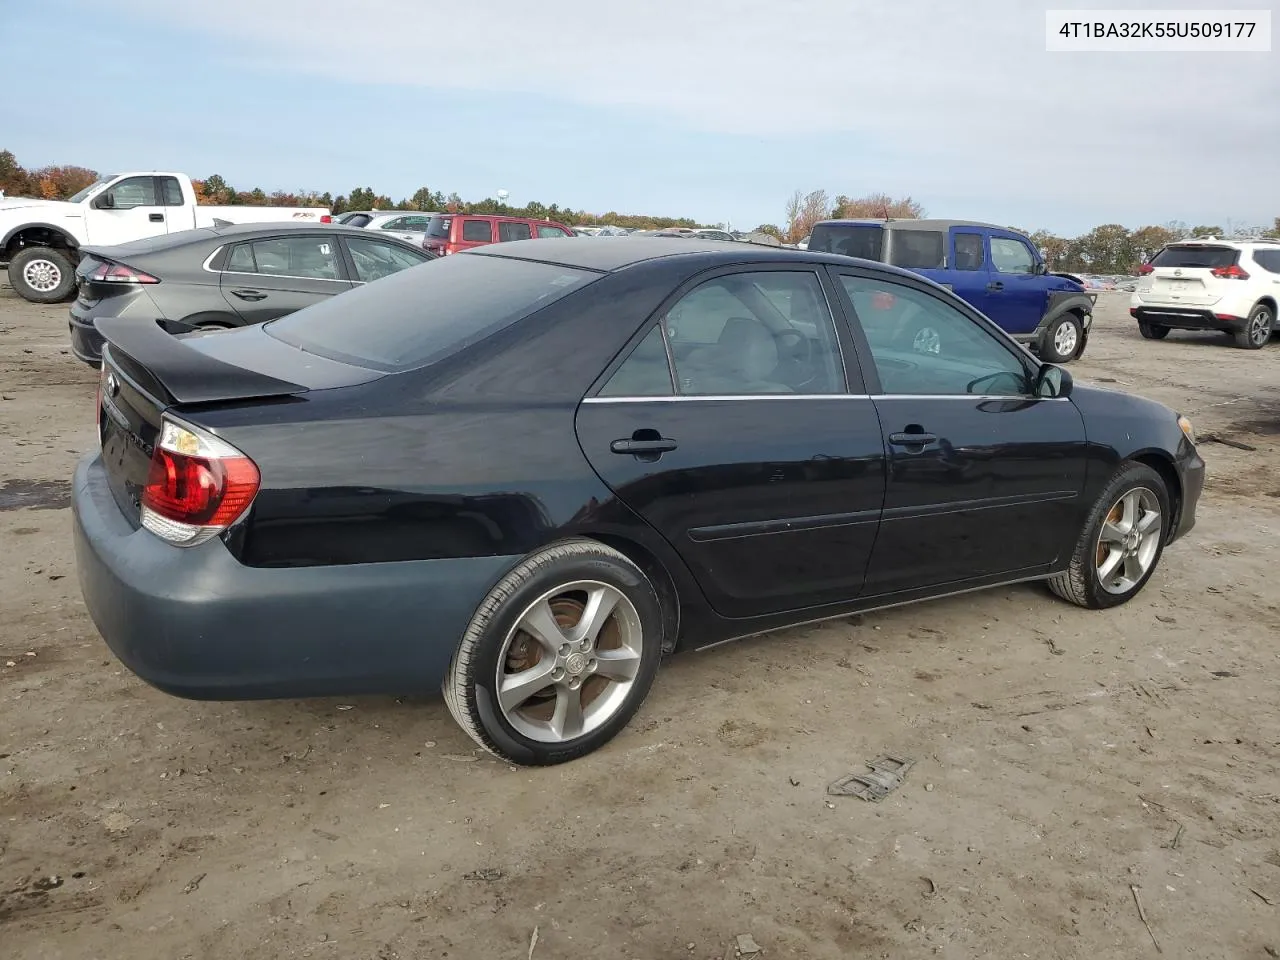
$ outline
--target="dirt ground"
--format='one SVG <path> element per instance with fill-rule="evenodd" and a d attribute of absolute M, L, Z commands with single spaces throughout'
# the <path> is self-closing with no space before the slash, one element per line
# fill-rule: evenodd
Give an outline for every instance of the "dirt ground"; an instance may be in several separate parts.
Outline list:
<path fill-rule="evenodd" d="M 34 307 L 0 288 L 0 957 L 26 960 L 143 958 L 604 958 L 725 960 L 745 933 L 771 958 L 1128 958 L 1153 956 L 1264 959 L 1280 952 L 1280 383 L 1280 343 L 1252 353 L 1211 335 L 1141 341 L 1120 294 L 1103 294 L 1097 330 L 1076 376 L 1155 397 L 1192 416 L 1198 428 L 1257 448 L 1204 444 L 1210 476 L 1196 531 L 1170 549 L 1145 593 L 1121 610 L 1094 614 L 1058 602 L 1037 586 L 1004 589 L 779 633 L 671 660 L 632 726 L 598 754 L 555 769 L 520 770 L 479 755 L 433 697 L 221 704 L 184 702 L 151 689 L 122 668 L 99 639 L 80 602 L 70 541 L 69 480 L 77 456 L 93 444 L 94 374 L 67 353 L 66 307 Z M 826 784 L 886 751 L 917 759 L 903 786 L 879 804 L 826 796 Z"/>

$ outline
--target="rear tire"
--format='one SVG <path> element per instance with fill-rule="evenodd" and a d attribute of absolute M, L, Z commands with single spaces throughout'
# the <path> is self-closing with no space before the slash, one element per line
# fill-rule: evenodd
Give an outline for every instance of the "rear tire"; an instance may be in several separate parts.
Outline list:
<path fill-rule="evenodd" d="M 1075 313 L 1069 312 L 1052 321 L 1042 335 L 1039 350 L 1039 357 L 1047 363 L 1062 364 L 1069 362 L 1079 355 L 1083 347 L 1083 327 L 1079 316 Z"/>
<path fill-rule="evenodd" d="M 444 699 L 454 719 L 479 746 L 505 760 L 522 765 L 549 765 L 576 759 L 602 746 L 624 728 L 646 697 L 660 663 L 664 623 L 659 595 L 643 571 L 620 552 L 593 540 L 575 539 L 552 545 L 524 559 L 493 588 L 476 612 L 457 649 L 443 683 Z"/>
<path fill-rule="evenodd" d="M 69 300 L 76 288 L 75 265 L 67 252 L 52 247 L 28 247 L 19 251 L 10 261 L 8 267 L 8 278 L 11 285 L 27 301 L 37 303 L 55 303 Z"/>
<path fill-rule="evenodd" d="M 1245 349 L 1260 349 L 1268 343 L 1274 328 L 1274 316 L 1270 308 L 1264 304 L 1258 304 L 1254 308 L 1249 317 L 1244 328 L 1234 334 L 1235 341 L 1238 346 Z"/>
<path fill-rule="evenodd" d="M 1158 325 L 1144 322 L 1139 322 L 1138 327 L 1140 334 L 1144 339 L 1155 340 L 1162 340 L 1166 338 L 1170 331 L 1168 327 Z"/>
<path fill-rule="evenodd" d="M 1092 609 L 1115 607 L 1128 601 L 1141 591 L 1158 566 L 1173 516 L 1169 492 L 1163 478 L 1152 468 L 1138 462 L 1128 462 L 1122 466 L 1103 490 L 1091 511 L 1073 551 L 1067 570 L 1049 579 L 1048 586 L 1058 596 L 1076 605 Z"/>

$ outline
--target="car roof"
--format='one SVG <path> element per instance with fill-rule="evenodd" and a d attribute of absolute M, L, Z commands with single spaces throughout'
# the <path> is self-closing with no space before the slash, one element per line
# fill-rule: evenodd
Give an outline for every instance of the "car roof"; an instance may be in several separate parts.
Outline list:
<path fill-rule="evenodd" d="M 832 219 L 819 222 L 814 227 L 838 225 L 843 226 L 872 225 L 907 230 L 946 230 L 952 227 L 974 227 L 1013 232 L 1018 232 L 1009 227 L 980 221 L 936 218 L 932 219 L 854 218 L 848 219 Z"/>
<path fill-rule="evenodd" d="M 604 239 L 593 237 L 522 240 L 485 245 L 468 250 L 465 255 L 502 257 L 534 261 L 607 273 L 618 271 L 643 262 L 680 258 L 700 270 L 722 265 L 765 263 L 827 263 L 847 266 L 855 264 L 918 279 L 918 274 L 884 264 L 826 253 L 804 251 L 754 243 L 730 243 L 693 237 L 627 236 Z"/>
<path fill-rule="evenodd" d="M 252 223 L 219 225 L 207 229 L 214 235 L 221 237 L 238 237 L 260 232 L 277 233 L 316 231 L 330 233 L 338 233 L 354 236 L 368 236 L 367 231 L 338 224 L 284 220 L 279 222 L 265 221 Z M 169 234 L 170 238 L 180 234 Z"/>
<path fill-rule="evenodd" d="M 139 256 L 152 253 L 160 253 L 199 243 L 224 243 L 229 240 L 250 239 L 260 236 L 278 236 L 295 232 L 332 234 L 366 239 L 370 236 L 366 230 L 333 224 L 283 221 L 196 228 L 168 234 L 162 234 L 114 245 L 87 244 L 81 249 L 89 253 L 110 250 L 121 256 Z M 379 241 L 396 243 L 416 249 L 413 245 L 389 235 L 378 237 Z"/>

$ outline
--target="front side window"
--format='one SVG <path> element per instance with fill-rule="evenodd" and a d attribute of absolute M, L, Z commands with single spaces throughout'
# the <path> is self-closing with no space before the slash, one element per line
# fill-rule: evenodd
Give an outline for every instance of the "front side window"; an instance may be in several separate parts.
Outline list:
<path fill-rule="evenodd" d="M 666 314 L 661 323 L 674 368 L 677 391 L 684 396 L 845 393 L 843 370 L 833 321 L 818 277 L 811 272 L 779 271 L 732 274 L 706 281 L 685 295 Z M 658 357 L 651 334 L 623 365 L 605 388 L 610 396 L 626 390 L 613 382 L 659 384 Z"/>
<path fill-rule="evenodd" d="M 560 228 L 555 226 L 547 225 L 539 225 L 537 229 L 537 234 L 539 238 L 563 238 L 571 236 Z"/>
<path fill-rule="evenodd" d="M 985 260 L 982 235 L 977 233 L 956 233 L 954 237 L 955 252 L 954 269 L 965 271 L 977 271 L 982 270 L 985 264 Z"/>
<path fill-rule="evenodd" d="M 142 206 L 158 206 L 154 178 L 150 176 L 129 177 L 113 186 L 105 193 L 113 202 L 109 209 L 127 209 Z"/>
<path fill-rule="evenodd" d="M 488 243 L 492 241 L 492 229 L 491 222 L 486 220 L 464 220 L 462 241 L 467 242 L 479 242 Z"/>
<path fill-rule="evenodd" d="M 498 226 L 498 236 L 499 242 L 506 242 L 530 239 L 533 234 L 529 223 L 514 221 L 499 221 Z"/>
<path fill-rule="evenodd" d="M 354 264 L 358 280 L 367 283 L 398 272 L 426 261 L 428 256 L 375 239 L 349 238 L 346 242 Z"/>
<path fill-rule="evenodd" d="M 227 269 L 232 272 L 254 273 L 263 275 L 306 279 L 335 280 L 341 279 L 337 264 L 337 257 L 333 241 L 329 238 L 300 236 L 256 241 L 239 245 L 233 252 Z"/>
<path fill-rule="evenodd" d="M 1026 364 L 977 321 L 933 294 L 891 281 L 843 275 L 840 280 L 853 305 L 856 319 L 866 336 L 884 394 L 897 395 L 930 395 L 1026 396 L 1031 393 L 1031 377 Z"/>
<path fill-rule="evenodd" d="M 993 267 L 1000 273 L 1012 274 L 1033 274 L 1035 260 L 1028 246 L 1020 240 L 992 237 L 990 242 Z"/>

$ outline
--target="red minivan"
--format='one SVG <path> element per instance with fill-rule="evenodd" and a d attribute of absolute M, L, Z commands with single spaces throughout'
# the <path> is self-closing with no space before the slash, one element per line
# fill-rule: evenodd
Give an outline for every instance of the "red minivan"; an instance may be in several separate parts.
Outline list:
<path fill-rule="evenodd" d="M 567 226 L 546 220 L 490 215 L 450 214 L 435 214 L 430 219 L 423 244 L 424 249 L 438 255 L 448 255 L 485 244 L 539 238 L 567 238 L 575 236 Z"/>

